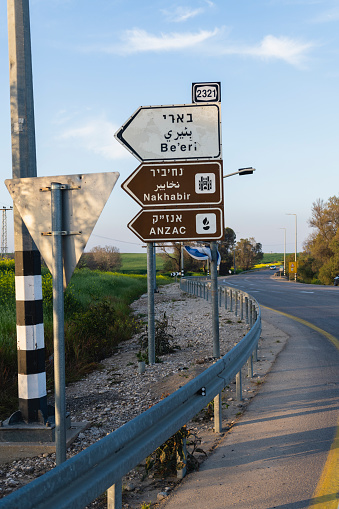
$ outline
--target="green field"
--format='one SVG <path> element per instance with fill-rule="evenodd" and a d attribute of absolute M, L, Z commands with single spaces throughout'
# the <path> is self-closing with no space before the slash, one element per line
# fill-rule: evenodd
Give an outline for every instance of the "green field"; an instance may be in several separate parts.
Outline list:
<path fill-rule="evenodd" d="M 284 253 L 264 253 L 263 259 L 262 259 L 260 263 L 265 264 L 283 264 L 284 257 Z M 290 253 L 286 253 L 286 257 L 290 255 Z"/>
<path fill-rule="evenodd" d="M 122 267 L 119 271 L 125 274 L 147 274 L 147 256 L 146 252 L 144 253 L 121 253 L 122 263 Z M 162 271 L 164 264 L 164 259 L 160 254 L 156 254 L 156 263 L 157 271 Z"/>

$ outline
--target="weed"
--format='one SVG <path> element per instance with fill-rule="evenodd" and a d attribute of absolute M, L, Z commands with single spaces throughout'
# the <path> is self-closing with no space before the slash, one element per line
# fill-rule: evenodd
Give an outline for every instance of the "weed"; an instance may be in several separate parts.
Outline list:
<path fill-rule="evenodd" d="M 157 475 L 164 477 L 171 475 L 175 475 L 177 471 L 182 469 L 186 466 L 189 472 L 198 468 L 198 459 L 194 455 L 197 453 L 207 454 L 199 447 L 201 440 L 197 436 L 189 431 L 185 425 L 180 429 L 162 445 L 155 450 L 151 455 L 146 458 L 145 468 L 147 473 L 151 470 L 154 470 Z M 186 455 L 185 452 L 185 441 L 186 443 Z"/>
<path fill-rule="evenodd" d="M 177 345 L 173 345 L 173 336 L 169 332 L 169 328 L 175 329 L 174 325 L 169 325 L 168 317 L 165 312 L 162 319 L 155 320 L 155 352 L 156 362 L 162 362 L 159 358 L 160 356 L 174 352 L 181 348 Z M 147 325 L 145 331 L 141 336 L 139 340 L 140 349 L 137 355 L 138 360 L 143 360 L 148 363 L 148 330 Z"/>

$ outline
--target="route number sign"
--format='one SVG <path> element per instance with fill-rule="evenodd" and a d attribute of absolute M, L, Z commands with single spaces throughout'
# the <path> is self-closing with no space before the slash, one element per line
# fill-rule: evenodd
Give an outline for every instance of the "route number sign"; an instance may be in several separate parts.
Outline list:
<path fill-rule="evenodd" d="M 214 82 L 212 83 L 192 83 L 192 103 L 221 102 L 221 82 Z"/>

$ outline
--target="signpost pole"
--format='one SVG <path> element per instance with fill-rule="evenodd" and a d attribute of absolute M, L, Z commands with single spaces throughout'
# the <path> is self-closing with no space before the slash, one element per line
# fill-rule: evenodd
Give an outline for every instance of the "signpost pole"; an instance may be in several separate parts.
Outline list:
<path fill-rule="evenodd" d="M 219 324 L 218 301 L 218 292 L 217 269 L 217 245 L 215 241 L 212 241 L 210 244 L 212 261 L 211 259 L 211 294 L 212 316 L 213 340 L 213 357 L 218 358 L 220 357 L 219 330 Z"/>
<path fill-rule="evenodd" d="M 54 347 L 54 369 L 55 391 L 55 431 L 56 453 L 56 466 L 66 461 L 66 409 L 65 386 L 65 357 L 64 334 L 64 306 L 63 283 L 62 235 L 62 185 L 59 183 L 51 183 L 51 190 L 52 237 L 53 253 L 53 317 Z"/>
<path fill-rule="evenodd" d="M 154 242 L 147 242 L 147 273 L 148 295 L 148 356 L 149 364 L 151 365 L 155 363 L 155 331 L 154 314 L 155 316 L 154 307 L 154 246 Z"/>
<path fill-rule="evenodd" d="M 39 253 L 16 207 L 14 205 L 14 238 L 16 293 L 17 334 L 18 356 L 18 375 L 19 419 L 27 423 L 45 423 L 48 417 L 46 383 L 44 334 L 42 302 L 41 262 Z M 10 80 L 11 128 L 12 154 L 12 177 L 16 178 L 37 177 L 34 111 L 29 12 L 29 0 L 8 0 L 7 4 L 8 16 L 8 35 Z"/>

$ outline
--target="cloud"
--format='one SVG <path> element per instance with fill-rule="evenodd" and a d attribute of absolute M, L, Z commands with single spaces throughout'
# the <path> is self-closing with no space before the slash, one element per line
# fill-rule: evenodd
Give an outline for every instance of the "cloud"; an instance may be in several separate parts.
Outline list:
<path fill-rule="evenodd" d="M 321 13 L 317 16 L 312 19 L 311 18 L 311 23 L 317 24 L 321 24 L 325 23 L 334 22 L 339 20 L 339 7 L 334 7 L 333 9 L 327 10 Z"/>
<path fill-rule="evenodd" d="M 198 15 L 203 13 L 205 9 L 201 8 L 193 9 L 182 7 L 177 7 L 174 11 L 170 11 L 164 10 L 162 11 L 166 16 L 169 21 L 176 22 L 183 22 Z"/>
<path fill-rule="evenodd" d="M 97 154 L 108 160 L 121 159 L 129 157 L 129 153 L 114 139 L 114 134 L 117 130 L 119 126 L 114 125 L 101 116 L 97 118 L 89 119 L 81 125 L 67 129 L 57 136 L 57 140 L 62 143 L 71 144 L 73 148 L 78 148 L 93 153 Z"/>
<path fill-rule="evenodd" d="M 202 14 L 206 11 L 206 7 L 209 8 L 214 8 L 214 3 L 210 0 L 204 0 L 203 6 L 194 8 L 179 6 L 174 9 L 169 10 L 164 8 L 161 12 L 167 17 L 168 21 L 173 22 L 184 22 L 190 19 Z"/>
<path fill-rule="evenodd" d="M 211 30 L 201 30 L 195 33 L 188 32 L 174 33 L 164 33 L 157 35 L 150 33 L 145 30 L 137 28 L 125 31 L 121 38 L 122 42 L 117 45 L 105 45 L 86 47 L 82 47 L 81 51 L 97 51 L 102 53 L 128 55 L 150 52 L 169 52 L 199 49 L 200 55 L 215 57 L 230 55 L 250 56 L 256 58 L 282 60 L 297 67 L 302 67 L 310 50 L 315 47 L 315 43 L 303 41 L 284 36 L 277 37 L 273 35 L 267 35 L 258 43 L 252 45 L 240 44 L 233 44 L 228 41 L 223 40 L 226 33 L 226 28 L 222 27 Z"/>
<path fill-rule="evenodd" d="M 123 39 L 124 43 L 120 49 L 125 53 L 132 53 L 170 51 L 180 50 L 193 47 L 214 37 L 218 32 L 218 28 L 212 31 L 202 30 L 196 33 L 192 33 L 188 32 L 184 33 L 174 33 L 162 34 L 159 36 L 149 33 L 144 30 L 136 28 L 125 32 Z M 109 47 L 106 51 L 110 52 Z"/>
<path fill-rule="evenodd" d="M 304 42 L 286 37 L 276 37 L 272 35 L 266 35 L 259 44 L 252 46 L 225 47 L 221 50 L 225 54 L 234 54 L 251 56 L 263 59 L 273 59 L 282 60 L 292 65 L 299 67 L 303 65 L 307 54 L 315 45 L 311 42 Z"/>

